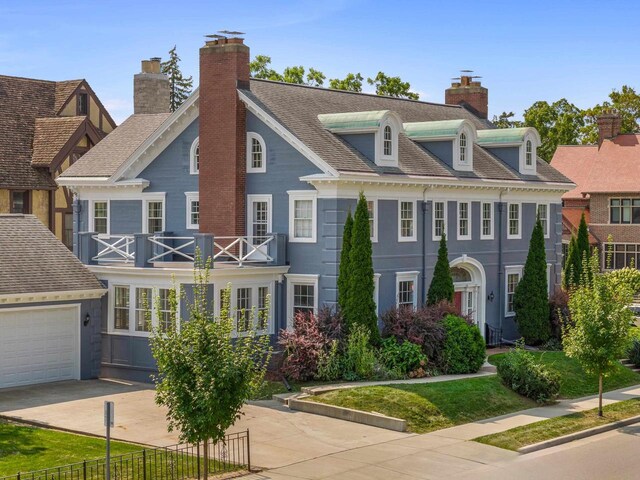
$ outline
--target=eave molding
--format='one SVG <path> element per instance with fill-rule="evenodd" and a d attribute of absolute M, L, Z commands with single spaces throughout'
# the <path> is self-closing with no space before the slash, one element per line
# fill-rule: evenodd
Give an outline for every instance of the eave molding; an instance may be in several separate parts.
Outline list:
<path fill-rule="evenodd" d="M 101 298 L 107 291 L 107 289 L 92 289 L 88 290 L 80 290 L 49 292 L 24 293 L 0 295 L 0 305 L 33 303 L 57 301 L 69 301 Z"/>

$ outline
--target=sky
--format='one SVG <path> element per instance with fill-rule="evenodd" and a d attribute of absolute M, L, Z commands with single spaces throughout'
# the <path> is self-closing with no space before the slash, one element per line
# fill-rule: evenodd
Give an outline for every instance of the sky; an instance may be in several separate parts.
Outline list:
<path fill-rule="evenodd" d="M 605 101 L 610 92 L 626 84 L 639 90 L 640 66 L 637 55 L 640 38 L 637 33 L 640 4 L 637 0 L 528 1 L 466 1 L 264 0 L 260 1 L 146 0 L 0 0 L 0 74 L 54 80 L 85 78 L 119 124 L 132 112 L 132 76 L 140 71 L 140 60 L 158 56 L 166 58 L 168 50 L 176 44 L 184 73 L 198 79 L 198 50 L 204 43 L 204 35 L 225 29 L 242 31 L 253 56 L 259 54 L 269 55 L 276 70 L 292 65 L 314 67 L 330 78 L 343 77 L 350 72 L 360 72 L 366 79 L 381 71 L 408 81 L 423 101 L 444 102 L 444 91 L 463 68 L 473 70 L 489 90 L 489 117 L 511 110 L 519 117 L 536 100 L 554 101 L 564 97 L 582 109 Z"/>

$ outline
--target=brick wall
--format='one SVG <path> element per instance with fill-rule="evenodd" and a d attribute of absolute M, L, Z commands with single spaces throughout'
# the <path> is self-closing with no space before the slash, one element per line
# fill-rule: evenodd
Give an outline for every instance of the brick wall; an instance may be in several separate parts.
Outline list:
<path fill-rule="evenodd" d="M 609 202 L 610 198 L 633 198 L 634 196 L 627 193 L 608 193 L 606 194 L 591 194 L 590 203 L 590 232 L 598 238 L 602 242 L 606 242 L 609 235 L 613 236 L 613 241 L 617 243 L 640 243 L 640 225 L 631 225 L 609 224 Z M 640 195 L 635 195 L 636 198 Z"/>
<path fill-rule="evenodd" d="M 222 43 L 217 41 L 209 42 L 200 49 L 199 145 L 200 149 L 199 191 L 200 207 L 200 231 L 220 236 L 229 235 L 244 235 L 246 227 L 245 196 L 246 164 L 245 158 L 246 142 L 246 108 L 237 95 L 237 87 L 239 83 L 249 85 L 249 48 L 238 39 L 229 39 L 227 44 L 223 38 Z"/>
<path fill-rule="evenodd" d="M 477 86 L 461 86 L 448 88 L 445 92 L 445 103 L 447 104 L 458 105 L 466 103 L 473 109 L 478 116 L 486 119 L 488 116 L 488 91 L 485 87 Z"/>

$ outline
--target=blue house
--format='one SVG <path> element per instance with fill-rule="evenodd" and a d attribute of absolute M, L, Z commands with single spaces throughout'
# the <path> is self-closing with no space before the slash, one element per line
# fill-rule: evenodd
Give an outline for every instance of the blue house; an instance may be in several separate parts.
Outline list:
<path fill-rule="evenodd" d="M 545 229 L 549 291 L 559 283 L 561 268 L 561 196 L 574 184 L 535 155 L 541 139 L 534 128 L 496 129 L 486 118 L 487 90 L 466 78 L 447 92 L 461 105 L 448 105 L 249 79 L 249 48 L 237 37 L 210 41 L 200 50 L 200 86 L 175 113 L 162 113 L 166 99 L 146 111 L 138 111 L 65 172 L 58 182 L 75 192 L 75 253 L 106 286 L 102 331 L 102 374 L 145 380 L 154 369 L 144 312 L 145 299 L 159 300 L 161 306 L 151 321 L 159 325 L 167 319 L 166 299 L 172 284 L 191 285 L 195 246 L 213 259 L 211 282 L 213 299 L 230 283 L 232 287 L 231 302 L 242 330 L 242 309 L 269 309 L 266 331 L 272 335 L 289 326 L 296 310 L 316 311 L 324 305 L 334 305 L 343 226 L 348 210 L 354 211 L 359 191 L 365 194 L 369 203 L 376 301 L 379 313 L 400 305 L 420 306 L 424 302 L 436 260 L 439 239 L 446 233 L 458 309 L 474 319 L 486 339 L 518 337 L 513 310 L 513 292 L 521 276 L 535 219 L 539 216 Z M 144 81 L 155 92 L 154 82 L 166 82 L 166 78 L 155 74 Z"/>

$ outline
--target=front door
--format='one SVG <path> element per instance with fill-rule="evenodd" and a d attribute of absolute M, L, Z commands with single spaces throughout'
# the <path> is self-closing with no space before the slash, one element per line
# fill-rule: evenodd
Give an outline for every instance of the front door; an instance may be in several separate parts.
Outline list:
<path fill-rule="evenodd" d="M 455 309 L 458 315 L 462 315 L 463 313 L 462 309 L 463 303 L 463 292 L 461 291 L 456 291 L 454 294 L 454 301 Z"/>

